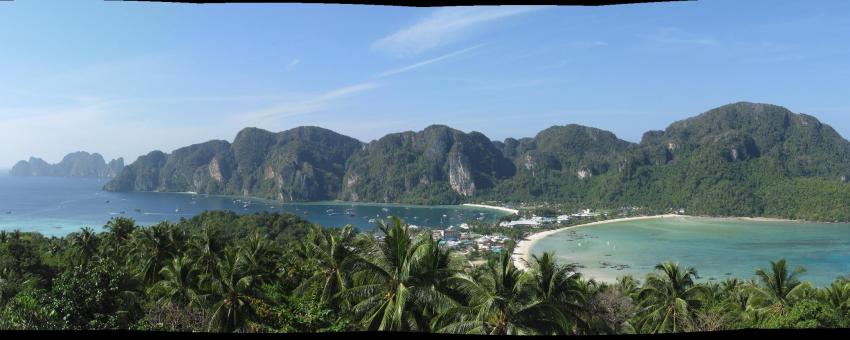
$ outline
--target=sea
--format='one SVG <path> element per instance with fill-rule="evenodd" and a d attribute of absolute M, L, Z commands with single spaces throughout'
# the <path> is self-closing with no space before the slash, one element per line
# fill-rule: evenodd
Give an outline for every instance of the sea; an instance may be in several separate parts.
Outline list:
<path fill-rule="evenodd" d="M 652 272 L 657 263 L 669 261 L 696 268 L 699 276 L 697 281 L 718 282 L 731 277 L 747 280 L 755 277 L 756 268 L 770 269 L 770 262 L 785 258 L 790 268 L 802 267 L 806 270 L 798 278 L 818 286 L 827 286 L 837 277 L 850 274 L 850 224 L 838 223 L 820 223 L 689 217 L 636 220 L 574 228 L 555 233 L 540 240 L 531 247 L 531 253 L 536 254 L 552 251 L 561 263 L 577 263 L 579 272 L 588 277 L 608 281 L 627 275 L 643 280 L 646 274 Z"/>
<path fill-rule="evenodd" d="M 104 224 L 111 218 L 120 216 L 132 218 L 140 225 L 150 225 L 165 221 L 177 222 L 182 218 L 188 218 L 208 210 L 229 210 L 241 214 L 252 214 L 265 211 L 269 212 L 292 213 L 312 222 L 328 227 L 339 227 L 350 224 L 362 231 L 377 230 L 376 221 L 396 215 L 409 224 L 425 228 L 443 228 L 472 221 L 493 222 L 507 213 L 498 210 L 463 206 L 431 206 L 337 202 L 284 203 L 276 201 L 254 198 L 184 193 L 168 193 L 138 192 L 118 193 L 103 191 L 102 187 L 107 183 L 108 179 L 51 177 L 17 177 L 0 175 L 0 230 L 35 232 L 48 236 L 62 236 L 88 226 L 100 232 Z"/>

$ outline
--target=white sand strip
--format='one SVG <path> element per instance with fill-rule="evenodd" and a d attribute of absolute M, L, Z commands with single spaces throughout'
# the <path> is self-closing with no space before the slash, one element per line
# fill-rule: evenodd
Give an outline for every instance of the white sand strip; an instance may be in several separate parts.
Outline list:
<path fill-rule="evenodd" d="M 683 215 L 668 214 L 666 215 L 643 216 L 635 217 L 621 218 L 582 224 L 544 231 L 532 234 L 526 238 L 518 242 L 514 250 L 512 257 L 515 267 L 525 270 L 527 267 L 526 263 L 531 260 L 531 249 L 536 242 L 548 236 L 567 230 L 580 227 L 584 227 L 596 225 L 613 223 L 640 220 L 667 218 L 675 218 L 688 217 Z"/>
<path fill-rule="evenodd" d="M 498 210 L 510 213 L 515 215 L 519 213 L 519 211 L 515 209 L 512 209 L 504 207 L 487 205 L 479 204 L 463 204 L 463 206 L 475 207 L 480 208 L 491 209 Z"/>

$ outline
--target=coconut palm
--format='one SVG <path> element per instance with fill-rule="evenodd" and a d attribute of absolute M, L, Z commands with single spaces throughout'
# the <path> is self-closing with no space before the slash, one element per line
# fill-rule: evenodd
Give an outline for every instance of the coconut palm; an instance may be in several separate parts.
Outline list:
<path fill-rule="evenodd" d="M 620 291 L 625 295 L 630 297 L 636 301 L 640 293 L 640 281 L 636 279 L 630 275 L 620 277 L 617 281 L 617 286 Z"/>
<path fill-rule="evenodd" d="M 534 319 L 534 329 L 547 334 L 575 334 L 579 328 L 586 329 L 587 325 L 583 309 L 585 301 L 584 288 L 575 267 L 570 265 L 557 265 L 553 252 L 547 252 L 540 256 L 533 255 L 531 269 L 531 287 L 534 292 L 534 304 L 529 307 L 529 312 L 537 313 L 538 317 Z"/>
<path fill-rule="evenodd" d="M 110 219 L 104 227 L 107 231 L 104 235 L 104 240 L 108 250 L 111 255 L 118 255 L 122 252 L 122 247 L 129 241 L 132 234 L 138 227 L 136 225 L 134 220 L 130 218 L 119 217 L 117 218 Z"/>
<path fill-rule="evenodd" d="M 196 269 L 194 268 L 191 260 L 185 256 L 175 258 L 164 267 L 160 271 L 161 280 L 156 283 L 149 291 L 150 295 L 160 296 L 159 302 L 164 303 L 169 303 L 178 306 L 189 306 L 197 303 L 198 295 L 198 286 L 199 282 Z"/>
<path fill-rule="evenodd" d="M 783 258 L 775 262 L 771 261 L 771 267 L 769 271 L 759 267 L 755 272 L 762 286 L 755 290 L 750 302 L 752 306 L 764 308 L 770 308 L 777 313 L 783 313 L 789 305 L 791 298 L 805 287 L 797 277 L 802 273 L 806 271 L 800 266 L 789 272 L 786 260 Z"/>
<path fill-rule="evenodd" d="M 320 227 L 314 226 L 309 235 L 307 241 L 302 243 L 301 255 L 306 259 L 313 259 L 317 261 L 320 270 L 296 288 L 296 293 L 305 294 L 308 289 L 316 287 L 320 290 L 319 299 L 323 304 L 335 299 L 339 293 L 348 289 L 351 285 L 349 274 L 354 270 L 356 263 L 363 261 L 353 246 L 355 235 L 352 225 L 348 225 L 337 232 L 327 231 Z"/>
<path fill-rule="evenodd" d="M 194 261 L 194 266 L 200 275 L 206 278 L 211 276 L 217 271 L 218 263 L 221 259 L 224 253 L 225 245 L 220 236 L 220 230 L 209 225 L 205 225 L 197 236 L 190 240 L 188 252 L 189 252 Z"/>
<path fill-rule="evenodd" d="M 655 266 L 656 272 L 647 275 L 646 282 L 640 292 L 639 297 L 642 303 L 643 312 L 637 328 L 643 332 L 654 333 L 687 331 L 691 329 L 693 320 L 693 311 L 701 305 L 701 299 L 705 287 L 694 284 L 693 278 L 698 274 L 693 267 L 680 267 L 677 263 L 665 262 Z"/>
<path fill-rule="evenodd" d="M 71 246 L 75 255 L 79 257 L 79 261 L 85 263 L 92 259 L 96 255 L 99 242 L 99 239 L 92 228 L 88 227 L 83 227 L 80 232 L 72 234 L 70 238 L 71 242 Z"/>
<path fill-rule="evenodd" d="M 822 300 L 827 302 L 832 307 L 845 315 L 850 311 L 850 281 L 844 280 L 835 280 L 830 286 L 823 290 L 822 295 Z"/>
<path fill-rule="evenodd" d="M 273 278 L 276 270 L 277 262 L 279 251 L 275 248 L 273 243 L 261 235 L 256 233 L 248 237 L 243 244 L 241 244 L 237 251 L 243 261 L 246 271 L 250 272 L 260 284 L 267 282 Z"/>
<path fill-rule="evenodd" d="M 132 234 L 131 249 L 129 259 L 129 263 L 135 264 L 137 272 L 145 284 L 153 284 L 160 280 L 160 273 L 166 262 L 178 254 L 181 246 L 183 237 L 172 224 L 165 222 L 146 228 L 140 229 Z"/>
<path fill-rule="evenodd" d="M 212 276 L 210 284 L 210 293 L 203 295 L 202 299 L 210 306 L 211 316 L 208 326 L 208 331 L 220 331 L 224 332 L 245 331 L 250 320 L 255 317 L 255 303 L 259 294 L 257 277 L 250 271 L 243 258 L 237 254 L 229 253 L 219 262 L 216 275 Z"/>
<path fill-rule="evenodd" d="M 384 233 L 383 240 L 372 242 L 372 246 L 367 250 L 366 261 L 358 264 L 359 268 L 353 278 L 354 286 L 343 293 L 342 297 L 352 299 L 352 310 L 362 323 L 364 328 L 370 330 L 421 331 L 426 332 L 430 330 L 430 321 L 427 317 L 435 311 L 449 308 L 454 302 L 446 295 L 435 288 L 432 250 L 439 245 L 428 235 L 413 238 L 408 231 L 408 226 L 397 217 L 390 217 L 390 225 L 383 221 L 378 223 L 378 227 Z"/>
<path fill-rule="evenodd" d="M 454 307 L 446 313 L 446 317 L 451 319 L 440 329 L 444 332 L 459 333 L 505 335 L 534 334 L 534 326 L 539 325 L 533 318 L 538 317 L 539 313 L 535 311 L 538 301 L 534 301 L 533 277 L 528 273 L 518 269 L 514 266 L 509 252 L 503 252 L 498 261 L 490 261 L 479 276 L 474 276 L 464 273 L 457 273 L 451 278 L 451 282 L 454 287 L 465 295 L 465 306 Z"/>

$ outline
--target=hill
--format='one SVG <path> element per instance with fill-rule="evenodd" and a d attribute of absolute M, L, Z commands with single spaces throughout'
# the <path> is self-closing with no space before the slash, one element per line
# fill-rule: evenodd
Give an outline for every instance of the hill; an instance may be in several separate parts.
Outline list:
<path fill-rule="evenodd" d="M 9 172 L 10 176 L 41 176 L 64 177 L 83 177 L 110 178 L 115 176 L 120 173 L 124 166 L 123 158 L 114 159 L 107 163 L 101 155 L 97 153 L 91 154 L 87 152 L 80 151 L 66 155 L 58 164 L 50 164 L 39 158 L 31 157 L 28 161 L 24 160 L 17 162 Z"/>
<path fill-rule="evenodd" d="M 712 109 L 694 117 L 672 123 L 665 130 L 646 132 L 639 144 L 625 141 L 608 131 L 577 125 L 553 126 L 529 138 L 492 141 L 480 132 L 465 132 L 435 124 L 421 131 L 393 133 L 366 144 L 331 131 L 314 127 L 302 127 L 278 133 L 252 128 L 241 130 L 232 145 L 225 141 L 212 141 L 176 150 L 169 155 L 156 151 L 138 159 L 105 187 L 111 191 L 182 191 L 264 197 L 288 201 L 303 201 L 339 199 L 348 201 L 447 204 L 488 200 L 507 202 L 551 202 L 567 208 L 636 206 L 657 210 L 685 208 L 689 214 L 777 217 L 816 220 L 850 220 L 850 183 L 850 143 L 829 126 L 809 115 L 794 113 L 780 106 L 742 102 Z"/>

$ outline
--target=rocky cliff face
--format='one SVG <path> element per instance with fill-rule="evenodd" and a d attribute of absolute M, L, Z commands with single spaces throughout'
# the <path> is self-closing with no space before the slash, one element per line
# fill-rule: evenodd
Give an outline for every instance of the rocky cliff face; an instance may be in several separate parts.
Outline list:
<path fill-rule="evenodd" d="M 794 113 L 783 107 L 767 104 L 739 102 L 714 109 L 694 117 L 673 123 L 665 130 L 646 135 L 640 145 L 653 154 L 666 154 L 655 159 L 658 164 L 675 163 L 677 159 L 683 162 L 702 157 L 721 158 L 729 161 L 772 160 L 790 176 L 817 176 L 838 180 L 843 176 L 850 175 L 850 144 L 831 127 L 822 123 L 812 116 Z"/>
<path fill-rule="evenodd" d="M 27 161 L 20 161 L 11 169 L 9 174 L 13 176 L 41 176 L 64 177 L 80 177 L 109 178 L 113 177 L 123 169 L 123 159 L 119 158 L 111 161 L 107 164 L 101 155 L 97 153 L 90 154 L 82 151 L 69 154 L 64 157 L 61 162 L 54 164 L 50 164 L 39 158 L 32 157 Z"/>
<path fill-rule="evenodd" d="M 141 157 L 127 168 L 119 177 L 106 185 L 105 189 L 113 191 L 190 191 L 204 193 L 255 196 L 286 201 L 333 200 L 340 191 L 347 158 L 362 145 L 355 139 L 337 134 L 329 130 L 313 127 L 301 127 L 278 133 L 252 128 L 242 129 L 232 144 L 226 141 L 216 140 L 175 150 L 170 154 L 158 153 Z"/>
<path fill-rule="evenodd" d="M 485 135 L 476 132 L 468 133 L 435 124 L 419 132 L 407 132 L 391 134 L 369 144 L 353 155 L 348 164 L 341 198 L 345 200 L 357 200 L 387 202 L 408 202 L 437 199 L 456 202 L 465 197 L 473 197 L 478 189 L 492 187 L 495 182 L 512 176 L 515 170 L 513 165 Z"/>
<path fill-rule="evenodd" d="M 288 201 L 339 199 L 352 201 L 448 204 L 479 200 L 546 201 L 579 206 L 640 206 L 662 208 L 684 208 L 693 213 L 757 215 L 770 211 L 801 211 L 799 216 L 814 211 L 823 216 L 838 216 L 846 207 L 829 202 L 850 202 L 850 143 L 829 126 L 808 115 L 793 113 L 779 106 L 743 102 L 726 105 L 670 125 L 666 130 L 646 132 L 639 144 L 621 140 L 610 132 L 578 125 L 552 126 L 531 138 L 509 139 L 494 142 L 479 132 L 467 133 L 437 124 L 423 130 L 390 134 L 366 144 L 321 128 L 303 127 L 277 133 L 251 128 L 242 130 L 233 142 L 213 141 L 176 150 L 168 155 L 157 151 L 141 157 L 105 187 L 110 190 L 198 191 L 208 193 L 258 196 Z M 790 196 L 807 198 L 791 208 L 783 206 Z M 45 165 L 33 160 L 26 171 L 35 171 Z"/>

